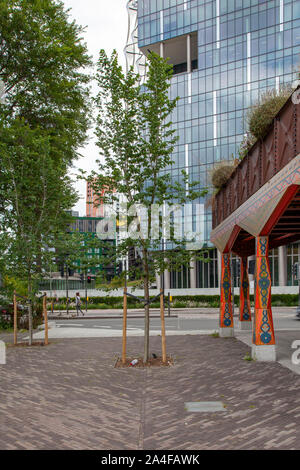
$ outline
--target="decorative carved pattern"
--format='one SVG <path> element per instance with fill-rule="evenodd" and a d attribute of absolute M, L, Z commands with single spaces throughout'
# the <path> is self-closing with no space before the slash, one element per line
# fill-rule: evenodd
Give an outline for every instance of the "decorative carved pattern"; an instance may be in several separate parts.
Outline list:
<path fill-rule="evenodd" d="M 268 260 L 269 251 L 268 246 L 269 242 L 268 237 L 257 237 L 256 242 L 257 246 L 256 253 L 256 264 L 255 287 L 255 318 L 253 332 L 253 343 L 256 345 L 275 345 L 275 339 L 271 306 L 271 278 L 269 266 L 269 258 Z"/>
<path fill-rule="evenodd" d="M 222 255 L 222 262 L 221 285 L 221 294 L 220 317 L 220 327 L 224 328 L 229 327 L 233 327 L 232 299 L 231 298 L 231 283 L 230 260 L 230 254 L 227 253 Z"/>
<path fill-rule="evenodd" d="M 241 274 L 240 297 L 240 321 L 243 322 L 247 321 L 251 321 L 251 314 L 250 293 L 248 271 L 247 261 L 248 261 L 247 257 L 244 257 L 240 259 L 241 261 Z"/>

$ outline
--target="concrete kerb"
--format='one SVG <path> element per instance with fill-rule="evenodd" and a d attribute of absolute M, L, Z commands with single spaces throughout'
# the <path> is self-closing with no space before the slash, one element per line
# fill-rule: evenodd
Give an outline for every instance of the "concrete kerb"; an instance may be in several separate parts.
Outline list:
<path fill-rule="evenodd" d="M 83 320 L 91 320 L 110 319 L 122 319 L 123 315 L 97 315 L 90 316 L 86 315 L 82 316 L 78 316 L 74 315 L 76 316 L 50 316 L 51 320 L 72 320 L 70 321 L 78 320 L 82 321 Z M 133 315 L 128 314 L 127 318 L 133 319 L 144 318 L 144 315 L 140 314 L 140 315 L 135 314 Z M 166 315 L 165 318 L 178 318 L 178 315 L 171 315 L 170 317 Z M 160 315 L 150 315 L 150 318 L 160 318 Z"/>
<path fill-rule="evenodd" d="M 118 330 L 112 329 L 108 330 L 104 329 L 82 328 L 74 328 L 53 328 L 49 329 L 49 339 L 58 339 L 101 338 L 118 337 L 122 337 L 122 330 Z M 213 330 L 167 330 L 166 335 L 167 337 L 172 336 L 204 336 L 211 335 L 216 332 Z M 144 332 L 141 328 L 136 330 L 129 330 L 127 333 L 127 337 L 144 337 Z M 34 334 L 34 339 L 41 339 L 44 337 L 44 333 L 45 332 L 41 331 Z M 161 336 L 160 331 L 156 330 L 150 330 L 150 336 Z"/>

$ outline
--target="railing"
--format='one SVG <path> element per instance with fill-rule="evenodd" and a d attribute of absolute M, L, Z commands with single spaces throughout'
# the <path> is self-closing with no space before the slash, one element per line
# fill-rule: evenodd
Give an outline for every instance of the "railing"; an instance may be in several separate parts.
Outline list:
<path fill-rule="evenodd" d="M 257 141 L 237 167 L 226 184 L 221 189 L 215 198 L 213 210 L 212 225 L 213 229 L 217 226 L 248 199 L 294 158 L 300 153 L 300 105 L 294 104 L 290 98 L 276 116 L 271 126 L 269 131 L 264 139 Z"/>
<path fill-rule="evenodd" d="M 46 279 L 39 282 L 39 291 L 65 291 L 67 286 L 66 279 Z M 73 291 L 76 290 L 83 290 L 84 288 L 84 282 L 79 279 L 77 280 L 68 280 L 68 289 Z M 95 281 L 93 278 L 89 284 L 89 289 L 95 289 Z"/>

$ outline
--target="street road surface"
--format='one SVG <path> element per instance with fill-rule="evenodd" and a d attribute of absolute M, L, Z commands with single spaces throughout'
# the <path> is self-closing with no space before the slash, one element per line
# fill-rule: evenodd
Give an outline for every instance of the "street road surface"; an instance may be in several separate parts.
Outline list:
<path fill-rule="evenodd" d="M 166 328 L 167 331 L 182 331 L 205 330 L 217 330 L 219 318 L 217 314 L 185 314 L 179 314 L 178 318 L 165 318 Z M 81 316 L 68 320 L 56 320 L 55 323 L 58 328 L 71 328 L 89 329 L 93 328 L 98 329 L 105 329 L 122 330 L 122 318 L 107 319 L 109 318 L 90 319 Z M 275 330 L 300 330 L 300 320 L 295 318 L 295 311 L 292 309 L 286 313 L 273 313 Z M 128 330 L 139 330 L 144 328 L 144 318 L 129 318 L 127 324 Z M 160 317 L 150 318 L 150 328 L 154 331 L 160 331 L 161 326 Z M 236 323 L 239 318 L 236 317 L 234 319 Z"/>

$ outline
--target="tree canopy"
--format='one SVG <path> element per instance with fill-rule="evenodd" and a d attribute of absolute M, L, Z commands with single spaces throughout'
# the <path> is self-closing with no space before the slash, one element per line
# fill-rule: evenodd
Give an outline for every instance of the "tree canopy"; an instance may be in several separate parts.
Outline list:
<path fill-rule="evenodd" d="M 115 255 L 120 259 L 127 256 L 130 249 L 134 248 L 140 259 L 140 275 L 144 283 L 145 311 L 145 339 L 144 362 L 149 359 L 149 290 L 151 281 L 156 274 L 162 274 L 165 269 L 178 269 L 184 264 L 188 264 L 194 254 L 186 249 L 185 240 L 178 238 L 173 228 L 166 239 L 162 225 L 164 216 L 159 208 L 158 237 L 153 237 L 154 222 L 152 209 L 154 204 L 160 207 L 176 202 L 183 208 L 183 204 L 194 200 L 204 194 L 194 190 L 195 184 L 190 182 L 187 174 L 183 170 L 178 181 L 172 180 L 170 170 L 173 162 L 172 155 L 177 139 L 171 120 L 171 113 L 176 108 L 177 99 L 170 99 L 169 92 L 172 67 L 167 61 L 153 53 L 149 53 L 147 74 L 143 84 L 140 77 L 131 69 L 124 75 L 115 51 L 110 58 L 102 49 L 99 56 L 97 79 L 99 91 L 96 101 L 98 110 L 96 136 L 100 154 L 104 158 L 99 163 L 99 174 L 92 174 L 91 181 L 102 202 L 120 202 L 123 197 L 125 201 L 125 210 L 130 225 L 136 228 L 125 238 L 120 238 Z M 171 242 L 171 250 L 165 251 L 164 246 L 166 241 Z M 137 213 L 139 207 L 143 208 L 143 218 Z M 119 214 L 119 228 L 122 223 Z M 138 269 L 134 266 L 135 276 Z"/>
<path fill-rule="evenodd" d="M 56 233 L 64 231 L 69 221 L 67 213 L 78 199 L 68 173 L 79 153 L 79 149 L 85 141 L 89 122 L 89 68 L 91 62 L 82 38 L 83 29 L 70 19 L 62 1 L 56 0 L 6 0 L 0 2 L 0 81 L 4 90 L 0 105 L 0 210 L 1 238 L 5 241 L 2 256 L 6 259 L 5 268 L 21 279 L 26 279 L 29 297 L 33 296 L 36 277 L 41 276 L 53 254 L 51 250 L 55 249 Z"/>

